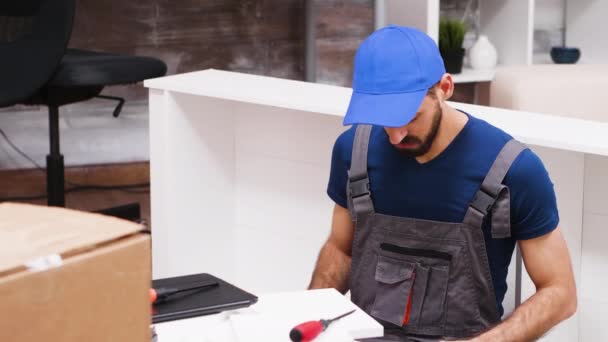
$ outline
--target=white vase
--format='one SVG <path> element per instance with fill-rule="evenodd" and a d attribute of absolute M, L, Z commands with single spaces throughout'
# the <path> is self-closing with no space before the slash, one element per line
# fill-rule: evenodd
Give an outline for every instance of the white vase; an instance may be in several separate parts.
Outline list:
<path fill-rule="evenodd" d="M 473 69 L 483 70 L 492 69 L 496 66 L 497 62 L 497 52 L 494 46 L 492 45 L 487 36 L 481 35 L 473 46 L 469 49 L 469 58 L 470 64 Z"/>

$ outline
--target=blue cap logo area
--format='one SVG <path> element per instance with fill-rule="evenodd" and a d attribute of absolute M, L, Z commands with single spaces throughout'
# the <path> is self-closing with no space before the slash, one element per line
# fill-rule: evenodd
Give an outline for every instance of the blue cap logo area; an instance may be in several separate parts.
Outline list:
<path fill-rule="evenodd" d="M 368 124 L 389 127 L 401 127 L 410 122 L 414 117 L 429 89 L 440 80 L 445 73 L 444 63 L 436 43 L 426 34 L 414 28 L 395 26 L 389 26 L 376 31 L 360 44 L 355 57 L 353 80 L 353 92 L 343 125 L 360 124 Z"/>

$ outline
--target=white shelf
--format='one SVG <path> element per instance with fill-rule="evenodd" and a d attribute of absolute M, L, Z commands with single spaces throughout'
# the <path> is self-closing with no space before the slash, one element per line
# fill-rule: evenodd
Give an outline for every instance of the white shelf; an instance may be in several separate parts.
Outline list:
<path fill-rule="evenodd" d="M 296 110 L 309 113 L 317 113 L 343 117 L 347 109 L 352 89 L 350 88 L 311 83 L 247 74 L 209 69 L 207 70 L 144 81 L 144 85 L 149 88 L 210 97 Z M 455 107 L 469 112 L 473 115 L 489 122 L 513 135 L 524 143 L 570 151 L 608 156 L 608 123 L 604 123 L 550 115 L 459 103 L 450 103 Z"/>
<path fill-rule="evenodd" d="M 438 42 L 440 0 L 427 0 L 423 1 L 417 0 L 374 0 L 375 12 L 375 28 L 378 29 L 390 24 L 404 26 L 410 26 L 415 27 L 422 31 L 427 33 L 435 42 Z"/>
<path fill-rule="evenodd" d="M 536 0 L 484 0 L 479 2 L 479 33 L 486 35 L 498 51 L 498 63 L 502 65 L 530 65 L 536 63 L 533 51 L 534 47 L 535 12 L 545 10 Z M 566 45 L 581 48 L 581 58 L 579 63 L 605 63 L 608 59 L 608 41 L 601 35 L 603 18 L 608 10 L 608 0 L 565 0 L 562 5 L 566 7 L 565 20 Z M 438 29 L 440 18 L 440 0 L 421 1 L 417 0 L 375 0 L 375 24 L 376 28 L 382 27 L 388 24 L 412 26 L 424 31 L 437 41 Z M 544 58 L 539 63 L 552 63 L 551 59 Z M 551 3 L 562 3 L 557 0 Z"/>
<path fill-rule="evenodd" d="M 484 0 L 479 2 L 480 26 L 480 34 L 487 35 L 498 51 L 498 63 L 506 65 L 515 64 L 532 64 L 534 20 L 535 0 Z M 391 24 L 413 26 L 425 32 L 437 42 L 440 17 L 440 0 L 421 1 L 417 0 L 375 0 L 375 24 L 376 28 Z"/>
<path fill-rule="evenodd" d="M 572 47 L 578 47 L 581 51 L 581 55 L 579 63 L 596 64 L 608 62 L 608 40 L 604 33 L 605 31 L 604 26 L 606 13 L 608 12 L 608 0 L 567 0 L 566 9 L 566 45 Z"/>
<path fill-rule="evenodd" d="M 462 72 L 458 74 L 452 74 L 454 83 L 462 83 L 485 82 L 489 82 L 493 80 L 495 76 L 495 69 L 485 70 L 476 70 L 468 68 L 463 68 Z"/>
<path fill-rule="evenodd" d="M 498 63 L 504 65 L 524 64 L 528 65 L 532 64 L 533 46 L 534 16 L 534 0 L 484 0 L 479 2 L 480 24 L 480 34 L 487 35 L 490 41 L 496 47 L 498 54 Z"/>

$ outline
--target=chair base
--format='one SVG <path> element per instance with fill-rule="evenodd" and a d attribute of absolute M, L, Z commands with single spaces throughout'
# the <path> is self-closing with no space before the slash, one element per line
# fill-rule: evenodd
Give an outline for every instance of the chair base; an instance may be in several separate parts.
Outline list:
<path fill-rule="evenodd" d="M 49 137 L 50 149 L 46 159 L 47 175 L 47 204 L 50 206 L 65 206 L 64 175 L 64 159 L 60 152 L 59 114 L 59 110 L 58 106 L 49 105 Z"/>
<path fill-rule="evenodd" d="M 47 191 L 47 204 L 51 206 L 65 207 L 65 175 L 64 158 L 60 151 L 59 116 L 59 107 L 54 105 L 48 105 L 49 111 L 49 126 L 50 150 L 47 156 L 46 161 Z M 134 221 L 141 221 L 141 212 L 139 203 L 132 203 L 125 205 L 109 208 L 97 211 L 98 213 Z"/>
<path fill-rule="evenodd" d="M 141 222 L 141 212 L 139 203 L 129 203 L 129 204 L 118 206 L 100 210 L 94 211 L 104 215 L 112 216 L 123 219 L 137 222 Z"/>
<path fill-rule="evenodd" d="M 47 204 L 51 206 L 65 207 L 64 175 L 64 157 L 60 154 L 58 155 L 47 155 L 46 161 L 47 177 Z"/>

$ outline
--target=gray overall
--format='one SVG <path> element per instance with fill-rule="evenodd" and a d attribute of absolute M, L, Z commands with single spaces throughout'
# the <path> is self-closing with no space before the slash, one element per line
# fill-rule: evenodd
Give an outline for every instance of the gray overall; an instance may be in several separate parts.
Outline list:
<path fill-rule="evenodd" d="M 485 219 L 491 220 L 491 238 L 505 238 L 511 236 L 509 190 L 502 182 L 513 161 L 527 147 L 514 140 L 509 141 L 498 155 L 469 206 L 462 223 L 448 223 L 384 215 L 375 212 L 367 172 L 367 155 L 371 126 L 359 125 L 356 130 L 347 190 L 349 210 L 356 224 L 352 248 L 352 264 L 350 282 L 351 298 L 353 302 L 385 326 L 385 337 L 376 341 L 428 341 L 471 337 L 500 322 L 486 250 L 482 226 Z"/>

